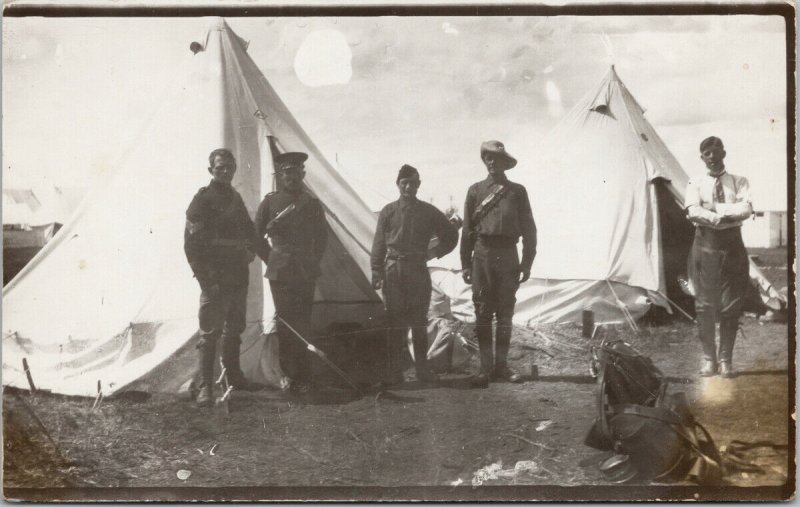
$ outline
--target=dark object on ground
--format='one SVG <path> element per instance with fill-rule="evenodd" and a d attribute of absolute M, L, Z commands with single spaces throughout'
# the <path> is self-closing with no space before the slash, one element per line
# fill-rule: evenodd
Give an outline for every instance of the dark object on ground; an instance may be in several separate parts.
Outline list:
<path fill-rule="evenodd" d="M 599 372 L 598 415 L 584 442 L 588 446 L 603 450 L 614 450 L 617 454 L 616 459 L 611 458 L 600 465 L 600 470 L 609 481 L 617 483 L 638 480 L 678 481 L 688 479 L 701 484 L 717 484 L 722 478 L 722 461 L 711 436 L 706 429 L 695 420 L 683 393 L 666 394 L 667 385 L 663 376 L 649 358 L 638 353 L 630 344 L 618 340 L 602 344 L 593 349 L 594 369 Z"/>

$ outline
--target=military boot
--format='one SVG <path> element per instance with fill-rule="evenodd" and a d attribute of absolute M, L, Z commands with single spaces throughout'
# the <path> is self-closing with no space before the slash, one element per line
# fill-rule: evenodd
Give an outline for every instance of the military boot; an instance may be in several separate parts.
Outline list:
<path fill-rule="evenodd" d="M 265 387 L 261 384 L 247 380 L 240 366 L 240 338 L 223 336 L 222 341 L 222 364 L 226 371 L 227 380 L 234 389 L 246 391 L 256 391 Z"/>
<path fill-rule="evenodd" d="M 698 334 L 703 353 L 703 363 L 700 371 L 700 375 L 706 377 L 717 375 L 717 355 L 715 341 L 715 320 L 713 312 L 697 312 L 696 318 L 698 325 Z"/>
<path fill-rule="evenodd" d="M 427 355 L 428 339 L 425 327 L 412 327 L 412 333 L 415 365 L 416 377 L 418 382 L 425 383 L 438 383 L 439 377 L 428 368 Z"/>
<path fill-rule="evenodd" d="M 739 325 L 738 318 L 734 319 L 723 317 L 720 324 L 719 359 L 719 363 L 720 375 L 725 378 L 733 378 L 735 375 L 732 365 L 732 355 L 738 329 Z"/>
<path fill-rule="evenodd" d="M 198 406 L 208 407 L 213 406 L 214 402 L 213 388 L 214 382 L 214 371 L 215 349 L 214 342 L 205 342 L 201 341 L 197 346 L 198 352 L 198 359 L 197 386 L 198 390 L 195 402 Z"/>
<path fill-rule="evenodd" d="M 402 384 L 404 380 L 402 369 L 402 356 L 403 336 L 393 329 L 386 333 L 385 342 L 385 364 L 380 376 L 380 384 L 383 386 L 389 386 Z"/>
<path fill-rule="evenodd" d="M 477 341 L 478 341 L 480 353 L 480 369 L 478 373 L 469 379 L 470 384 L 474 387 L 483 388 L 488 387 L 489 381 L 489 377 L 494 365 L 494 360 L 491 323 L 487 324 L 478 324 L 475 329 Z"/>
<path fill-rule="evenodd" d="M 508 366 L 507 362 L 507 358 L 510 346 L 510 341 L 512 330 L 511 322 L 503 323 L 498 322 L 496 326 L 496 346 L 495 365 L 492 377 L 494 380 L 507 381 L 514 383 L 518 383 L 523 380 L 521 375 L 516 371 Z"/>

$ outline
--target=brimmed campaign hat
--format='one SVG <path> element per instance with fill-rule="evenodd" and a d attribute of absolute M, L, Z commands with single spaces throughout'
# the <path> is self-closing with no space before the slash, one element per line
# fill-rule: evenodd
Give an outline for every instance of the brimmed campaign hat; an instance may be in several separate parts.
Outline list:
<path fill-rule="evenodd" d="M 279 172 L 291 167 L 303 167 L 304 163 L 308 158 L 308 154 L 301 152 L 288 152 L 279 154 L 275 158 L 275 170 Z"/>
<path fill-rule="evenodd" d="M 491 140 L 482 143 L 480 151 L 482 160 L 485 154 L 490 153 L 502 157 L 507 160 L 509 170 L 517 165 L 517 160 L 506 151 L 503 143 L 496 140 Z"/>

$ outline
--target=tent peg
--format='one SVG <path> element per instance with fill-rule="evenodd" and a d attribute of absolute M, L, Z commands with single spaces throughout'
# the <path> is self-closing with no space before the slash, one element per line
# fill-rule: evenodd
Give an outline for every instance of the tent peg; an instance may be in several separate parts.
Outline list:
<path fill-rule="evenodd" d="M 36 393 L 37 390 L 33 381 L 32 376 L 27 360 L 24 356 L 22 359 L 23 368 L 32 394 Z"/>

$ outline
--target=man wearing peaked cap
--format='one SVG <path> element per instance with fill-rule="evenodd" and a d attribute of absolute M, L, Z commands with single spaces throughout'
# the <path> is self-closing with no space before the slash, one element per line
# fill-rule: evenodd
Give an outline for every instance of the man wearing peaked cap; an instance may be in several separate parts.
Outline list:
<path fill-rule="evenodd" d="M 442 257 L 454 249 L 458 240 L 457 232 L 443 213 L 432 205 L 418 200 L 416 195 L 421 182 L 417 169 L 406 164 L 399 170 L 396 183 L 400 196 L 398 200 L 388 204 L 381 210 L 371 252 L 372 282 L 374 289 L 382 289 L 390 324 L 387 341 L 389 363 L 384 380 L 388 383 L 395 383 L 403 379 L 399 367 L 399 358 L 409 326 L 412 332 L 416 377 L 419 382 L 436 382 L 439 378 L 427 368 L 427 316 L 431 295 L 431 282 L 426 261 L 433 257 Z M 434 237 L 439 241 L 429 252 L 429 245 Z"/>
<path fill-rule="evenodd" d="M 265 195 L 256 214 L 255 224 L 258 237 L 268 236 L 271 243 L 265 277 L 269 280 L 270 288 L 277 315 L 283 319 L 308 341 L 313 341 L 311 321 L 312 308 L 317 277 L 321 274 L 320 263 L 327 244 L 327 226 L 322 206 L 319 201 L 306 190 L 303 181 L 305 174 L 304 162 L 308 159 L 308 155 L 299 151 L 277 154 L 274 158 L 279 190 Z M 283 322 L 278 321 L 278 330 L 281 367 L 290 379 L 289 391 L 294 394 L 303 394 L 313 387 L 311 356 L 304 343 L 291 332 Z"/>
<path fill-rule="evenodd" d="M 306 153 L 298 152 L 288 152 L 286 153 L 282 153 L 276 156 L 274 164 L 277 172 L 280 172 L 288 168 L 292 168 L 293 167 L 302 169 L 306 160 L 308 159 L 308 155 Z"/>
<path fill-rule="evenodd" d="M 685 204 L 688 218 L 695 226 L 695 235 L 689 259 L 688 269 L 695 291 L 695 306 L 699 338 L 703 352 L 703 359 L 700 376 L 712 376 L 717 373 L 726 378 L 733 377 L 732 354 L 739 323 L 742 303 L 748 283 L 749 264 L 741 233 L 741 223 L 752 215 L 749 181 L 746 178 L 728 173 L 724 164 L 726 154 L 722 140 L 712 136 L 703 140 L 700 145 L 700 157 L 707 169 L 704 174 L 690 178 L 686 191 Z M 715 333 L 717 316 L 719 319 L 719 348 L 717 352 Z"/>
<path fill-rule="evenodd" d="M 487 387 L 491 378 L 519 383 L 521 376 L 507 365 L 507 356 L 509 351 L 516 292 L 520 284 L 528 280 L 536 251 L 536 228 L 525 186 L 507 180 L 505 172 L 515 167 L 517 162 L 499 141 L 488 141 L 481 144 L 480 154 L 488 173 L 488 178 L 472 185 L 468 190 L 465 203 L 460 252 L 464 282 L 471 284 L 476 315 L 476 333 L 480 351 L 480 371 L 470 380 L 474 387 Z M 519 259 L 516 244 L 522 237 L 522 260 Z M 492 322 L 496 318 L 496 348 L 493 343 Z"/>
<path fill-rule="evenodd" d="M 217 149 L 210 153 L 208 170 L 212 177 L 210 184 L 200 189 L 191 202 L 186 212 L 186 225 L 184 237 L 185 254 L 192 270 L 201 287 L 199 315 L 198 370 L 196 385 L 199 389 L 196 400 L 200 406 L 210 406 L 213 402 L 214 368 L 217 341 L 222 340 L 222 360 L 230 385 L 237 389 L 253 390 L 259 387 L 245 378 L 240 366 L 240 334 L 245 328 L 249 265 L 255 252 L 262 258 L 266 258 L 268 246 L 262 238 L 256 235 L 254 225 L 240 195 L 231 185 L 236 169 L 236 160 L 228 149 Z"/>

